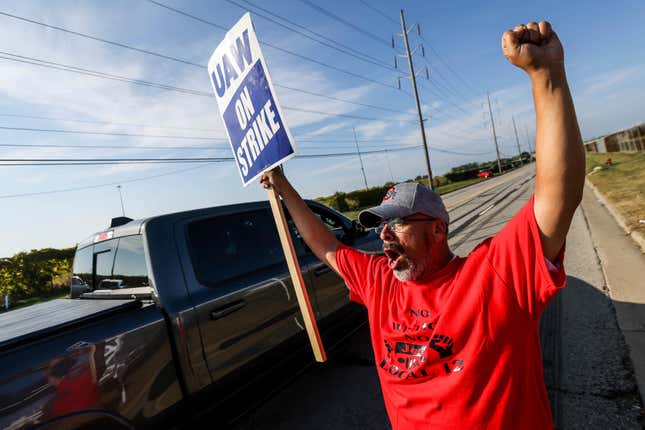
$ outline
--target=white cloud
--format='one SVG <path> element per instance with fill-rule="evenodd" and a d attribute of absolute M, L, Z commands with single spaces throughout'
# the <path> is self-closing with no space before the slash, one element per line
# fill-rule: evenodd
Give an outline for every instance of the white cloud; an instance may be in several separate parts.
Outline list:
<path fill-rule="evenodd" d="M 618 84 L 623 83 L 630 78 L 640 74 L 642 75 L 643 66 L 628 66 L 630 67 L 619 68 L 606 73 L 599 74 L 583 81 L 582 84 L 584 88 L 582 95 L 588 96 L 604 92 L 608 90 L 614 90 Z"/>

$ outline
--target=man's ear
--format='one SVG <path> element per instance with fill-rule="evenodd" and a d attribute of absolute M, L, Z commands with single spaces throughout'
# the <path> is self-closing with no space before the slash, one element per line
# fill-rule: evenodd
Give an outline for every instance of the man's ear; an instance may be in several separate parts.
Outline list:
<path fill-rule="evenodd" d="M 437 220 L 437 222 L 435 222 L 434 221 L 432 230 L 435 237 L 436 238 L 442 237 L 447 235 L 447 228 L 446 223 L 440 220 Z"/>

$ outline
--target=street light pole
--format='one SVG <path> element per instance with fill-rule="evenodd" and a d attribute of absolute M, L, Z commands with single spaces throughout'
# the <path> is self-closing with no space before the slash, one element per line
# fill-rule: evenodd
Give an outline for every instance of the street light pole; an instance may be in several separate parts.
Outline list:
<path fill-rule="evenodd" d="M 521 149 L 520 146 L 518 134 L 515 121 L 513 115 L 512 120 L 514 129 L 516 140 L 518 150 L 518 154 L 520 163 L 522 163 Z"/>
<path fill-rule="evenodd" d="M 360 151 L 356 135 L 355 129 L 353 126 L 353 132 L 356 146 L 357 152 L 359 158 L 362 174 L 364 181 L 366 191 L 369 188 L 367 182 L 365 174 L 364 166 L 362 161 L 362 157 Z"/>

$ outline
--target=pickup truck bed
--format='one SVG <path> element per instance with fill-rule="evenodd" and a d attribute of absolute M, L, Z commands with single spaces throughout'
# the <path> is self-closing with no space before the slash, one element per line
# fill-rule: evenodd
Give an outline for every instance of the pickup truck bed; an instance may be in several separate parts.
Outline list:
<path fill-rule="evenodd" d="M 111 313 L 137 308 L 141 306 L 141 302 L 134 300 L 83 300 L 57 299 L 19 309 L 0 315 L 0 352 L 4 349 L 37 337 L 49 335 L 56 331 L 67 328 L 72 325 L 81 324 L 104 316 Z"/>

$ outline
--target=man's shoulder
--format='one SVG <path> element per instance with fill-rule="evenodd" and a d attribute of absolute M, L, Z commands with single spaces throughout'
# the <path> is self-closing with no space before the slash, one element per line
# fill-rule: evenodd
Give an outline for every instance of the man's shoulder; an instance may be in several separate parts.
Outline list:
<path fill-rule="evenodd" d="M 478 262 L 485 258 L 490 248 L 493 238 L 492 236 L 487 238 L 478 244 L 466 257 L 466 263 Z"/>
<path fill-rule="evenodd" d="M 355 271 L 359 269 L 365 275 L 375 272 L 381 272 L 387 270 L 387 260 L 382 253 L 351 247 L 340 243 L 336 251 L 336 260 L 342 275 L 342 273 L 348 271 Z"/>

